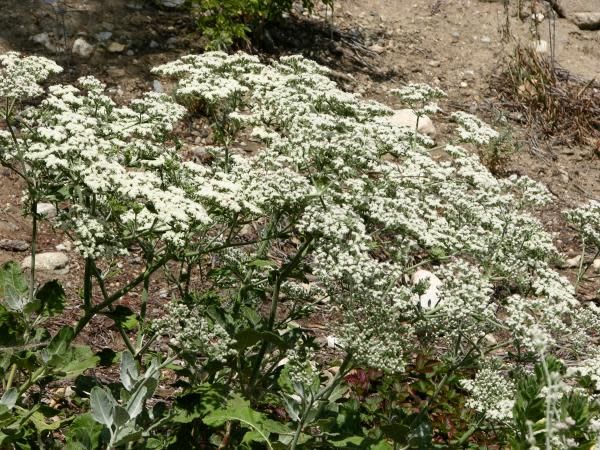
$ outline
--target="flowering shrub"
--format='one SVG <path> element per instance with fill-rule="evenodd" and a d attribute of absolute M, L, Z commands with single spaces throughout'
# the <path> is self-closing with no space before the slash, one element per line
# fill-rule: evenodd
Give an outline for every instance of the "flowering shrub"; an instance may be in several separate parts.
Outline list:
<path fill-rule="evenodd" d="M 8 129 L 0 134 L 0 161 L 24 179 L 26 211 L 35 212 L 39 201 L 52 201 L 59 207 L 57 222 L 71 238 L 84 261 L 81 319 L 74 327 L 67 326 L 49 344 L 26 332 L 22 344 L 70 349 L 76 337 L 98 313 L 112 317 L 128 350 L 122 353 L 120 398 L 98 385 L 91 392 L 91 415 L 77 417 L 67 432 L 72 442 L 139 448 L 186 448 L 206 441 L 216 448 L 393 448 L 397 445 L 431 448 L 434 443 L 463 445 L 479 430 L 498 429 L 497 441 L 545 442 L 546 448 L 571 448 L 596 441 L 597 408 L 588 408 L 589 416 L 571 425 L 558 408 L 574 392 L 587 402 L 595 402 L 596 359 L 586 361 L 563 382 L 561 369 L 549 369 L 550 354 L 567 360 L 598 350 L 594 332 L 598 325 L 597 307 L 579 304 L 573 286 L 549 266 L 557 251 L 532 211 L 551 200 L 545 188 L 527 177 L 495 178 L 460 142 L 485 144 L 498 135 L 476 117 L 456 112 L 458 138 L 445 146 L 445 156 L 435 158 L 428 148 L 432 141 L 412 130 L 392 125 L 390 108 L 339 90 L 321 65 L 293 55 L 267 65 L 250 55 L 214 52 L 186 57 L 153 69 L 155 74 L 176 80 L 173 96 L 149 94 L 125 107 L 114 104 L 96 78 L 81 78 L 76 86 L 51 86 L 39 104 L 22 107 L 21 100 L 41 93 L 38 82 L 58 69 L 51 61 L 9 54 L 0 73 L 0 90 L 9 100 L 2 111 Z M 350 422 L 362 406 L 351 403 L 356 368 L 377 372 L 382 386 L 418 375 L 424 357 L 436 363 L 419 402 L 407 403 L 396 390 L 383 415 L 376 403 L 362 427 Z M 182 159 L 173 129 L 186 112 L 204 112 L 211 122 L 214 159 L 204 165 Z M 30 388 L 60 374 L 42 361 L 34 378 L 17 362 L 24 354 L 16 350 L 2 366 L 8 404 L 27 410 L 36 402 Z M 466 397 L 470 425 L 445 436 L 431 426 L 444 396 Z M 161 317 L 151 322 L 146 309 L 158 269 L 163 270 L 174 294 Z M 440 90 L 412 84 L 395 92 L 420 114 L 434 112 L 433 100 L 444 94 Z M 171 408 L 146 406 L 156 389 L 160 370 L 173 369 L 179 390 Z M 325 359 L 318 343 L 302 324 L 325 307 L 329 310 L 328 341 L 336 354 Z M 142 258 L 141 271 L 120 286 L 111 269 L 132 253 Z M 36 288 L 34 263 L 29 284 L 21 280 L 16 291 L 25 304 L 37 305 L 45 287 Z M 141 289 L 141 305 L 134 313 L 116 302 L 133 289 Z M 16 77 L 29 72 L 30 87 L 16 98 L 7 96 Z M 522 394 L 534 364 L 538 364 L 539 397 Z M 536 415 L 526 405 L 537 400 L 546 408 L 544 427 L 529 426 Z M 14 268 L 5 268 L 4 296 L 13 295 Z M 240 143 L 252 139 L 258 150 L 244 157 Z M 4 305 L 12 320 L 34 307 L 17 309 Z M 31 435 L 24 432 L 2 442 L 29 442 Z M 84 370 L 98 362 L 86 353 Z M 370 396 L 371 382 L 361 388 L 363 398 Z M 38 428 L 37 434 L 48 440 L 52 434 Z M 150 365 L 140 376 L 138 365 Z M 11 326 L 8 314 L 1 326 Z M 37 216 L 33 212 L 34 242 Z"/>

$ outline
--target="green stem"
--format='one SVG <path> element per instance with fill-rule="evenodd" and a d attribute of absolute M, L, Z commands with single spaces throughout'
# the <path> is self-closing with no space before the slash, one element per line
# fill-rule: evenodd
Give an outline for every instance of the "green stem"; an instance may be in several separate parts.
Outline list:
<path fill-rule="evenodd" d="M 272 331 L 275 323 L 279 300 L 281 284 L 285 281 L 290 274 L 298 265 L 315 238 L 309 237 L 301 246 L 292 260 L 282 268 L 282 269 L 276 276 L 271 300 L 271 304 L 267 329 L 268 331 Z M 256 361 L 254 365 L 248 388 L 253 390 L 257 381 L 261 366 L 268 347 L 268 341 L 263 341 Z"/>
<path fill-rule="evenodd" d="M 35 291 L 35 274 L 36 252 L 37 248 L 36 244 L 37 238 L 37 200 L 32 200 L 31 203 L 32 225 L 31 253 L 30 281 L 29 290 L 29 299 L 30 303 L 33 303 Z M 36 194 L 30 191 L 29 195 L 33 196 Z"/>
<path fill-rule="evenodd" d="M 14 377 L 16 373 L 16 369 L 17 369 L 16 363 L 13 363 L 10 370 L 7 382 L 5 388 L 5 392 L 9 390 L 11 388 Z"/>

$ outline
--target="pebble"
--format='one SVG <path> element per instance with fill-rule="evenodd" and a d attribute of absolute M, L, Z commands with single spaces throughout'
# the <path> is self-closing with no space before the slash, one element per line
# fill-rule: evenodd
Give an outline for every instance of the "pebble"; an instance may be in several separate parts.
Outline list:
<path fill-rule="evenodd" d="M 452 32 L 451 35 L 451 39 L 453 43 L 457 43 L 459 41 L 460 37 L 460 33 L 458 32 Z"/>
<path fill-rule="evenodd" d="M 51 43 L 50 39 L 49 34 L 44 32 L 44 33 L 37 34 L 31 37 L 31 40 L 36 43 L 44 46 L 47 50 L 54 51 L 56 50 L 55 46 Z"/>
<path fill-rule="evenodd" d="M 49 219 L 54 217 L 58 214 L 57 213 L 56 207 L 52 204 L 48 203 L 38 203 L 36 207 L 36 211 L 38 215 L 42 216 Z"/>
<path fill-rule="evenodd" d="M 149 45 L 149 46 L 151 49 L 155 49 L 159 47 L 159 43 L 153 40 L 152 40 Z"/>
<path fill-rule="evenodd" d="M 83 58 L 89 58 L 94 51 L 94 46 L 88 43 L 84 38 L 80 37 L 74 41 L 72 49 L 72 53 L 77 55 Z"/>
<path fill-rule="evenodd" d="M 434 60 L 430 60 L 428 64 L 432 67 L 439 67 L 441 63 L 439 62 L 441 61 Z"/>
<path fill-rule="evenodd" d="M 176 8 L 182 6 L 185 2 L 187 0 L 160 0 L 161 5 L 168 8 Z"/>
<path fill-rule="evenodd" d="M 572 15 L 572 21 L 579 29 L 584 30 L 600 30 L 600 11 L 596 12 L 577 12 Z"/>
<path fill-rule="evenodd" d="M 103 42 L 107 41 L 112 37 L 113 33 L 110 31 L 103 31 L 95 34 L 96 39 L 99 41 Z"/>
<path fill-rule="evenodd" d="M 126 46 L 123 44 L 116 42 L 112 42 L 108 45 L 107 49 L 109 52 L 114 53 L 118 53 L 123 52 Z"/>
<path fill-rule="evenodd" d="M 402 109 L 400 110 L 396 110 L 392 116 L 386 117 L 386 120 L 390 123 L 397 126 L 413 129 L 417 126 L 417 115 L 410 109 Z M 436 136 L 436 130 L 434 125 L 430 118 L 426 116 L 421 116 L 418 121 L 418 132 L 427 135 L 432 138 Z"/>
<path fill-rule="evenodd" d="M 67 252 L 72 250 L 72 245 L 70 241 L 66 240 L 63 242 L 55 246 L 55 249 L 60 252 Z"/>
<path fill-rule="evenodd" d="M 0 249 L 2 250 L 14 252 L 21 252 L 29 250 L 29 244 L 22 240 L 18 240 L 0 239 Z"/>
<path fill-rule="evenodd" d="M 65 253 L 57 252 L 48 252 L 46 253 L 42 253 L 36 254 L 35 263 L 37 270 L 61 273 L 68 273 L 68 266 L 69 258 Z M 27 256 L 23 261 L 21 265 L 22 269 L 27 269 L 31 267 L 31 256 Z"/>
<path fill-rule="evenodd" d="M 491 43 L 491 38 L 487 36 L 484 36 L 480 38 L 481 42 L 487 44 Z"/>
<path fill-rule="evenodd" d="M 595 259 L 592 264 L 592 269 L 593 267 L 594 272 L 599 273 L 600 273 L 600 258 L 596 259 Z"/>
<path fill-rule="evenodd" d="M 468 88 L 468 83 L 464 81 L 463 80 L 460 84 L 460 87 L 463 88 Z"/>
<path fill-rule="evenodd" d="M 377 44 L 375 44 L 371 46 L 370 45 L 369 49 L 374 52 L 378 54 L 380 54 L 384 53 L 385 49 L 386 48 L 382 46 Z"/>
<path fill-rule="evenodd" d="M 581 255 L 579 255 L 565 260 L 561 267 L 564 268 L 574 268 L 579 267 L 581 259 Z"/>

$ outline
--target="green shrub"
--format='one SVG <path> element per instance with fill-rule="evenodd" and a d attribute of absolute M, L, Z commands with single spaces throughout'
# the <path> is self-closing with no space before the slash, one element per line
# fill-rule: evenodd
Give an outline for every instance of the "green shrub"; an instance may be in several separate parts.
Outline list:
<path fill-rule="evenodd" d="M 198 24 L 204 35 L 210 40 L 209 47 L 213 49 L 224 49 L 239 41 L 248 41 L 250 34 L 256 31 L 260 32 L 266 24 L 274 22 L 281 18 L 283 14 L 292 11 L 294 0 L 192 0 L 193 5 L 197 6 L 199 15 Z M 313 0 L 302 0 L 302 4 L 305 9 L 312 11 L 318 1 Z M 321 0 L 323 4 L 333 6 L 333 0 Z"/>

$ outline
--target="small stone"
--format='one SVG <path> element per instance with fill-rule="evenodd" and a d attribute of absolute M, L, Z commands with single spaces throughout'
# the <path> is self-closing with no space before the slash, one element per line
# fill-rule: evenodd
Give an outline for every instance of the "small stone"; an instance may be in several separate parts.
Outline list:
<path fill-rule="evenodd" d="M 439 67 L 441 63 L 439 63 L 441 62 L 436 60 L 432 60 L 427 63 L 432 67 Z"/>
<path fill-rule="evenodd" d="M 203 148 L 204 147 L 199 146 L 198 147 L 194 147 L 189 151 L 191 152 L 194 159 L 195 160 L 203 164 L 208 164 L 212 162 L 214 158 L 214 156 Z"/>
<path fill-rule="evenodd" d="M 600 30 L 600 12 L 577 12 L 572 15 L 572 21 L 579 29 L 584 30 Z"/>
<path fill-rule="evenodd" d="M 403 109 L 399 110 L 396 110 L 392 116 L 385 117 L 387 121 L 392 124 L 401 127 L 409 128 L 414 130 L 417 125 L 417 115 L 410 109 Z M 418 119 L 418 127 L 417 131 L 422 134 L 428 135 L 428 136 L 433 138 L 436 134 L 436 130 L 430 118 L 426 116 L 423 116 Z"/>
<path fill-rule="evenodd" d="M 48 33 L 41 33 L 35 35 L 31 37 L 31 40 L 36 43 L 44 46 L 47 50 L 51 51 L 55 51 L 56 47 L 52 44 L 49 36 Z"/>
<path fill-rule="evenodd" d="M 159 47 L 159 43 L 153 40 L 152 40 L 149 45 L 149 46 L 151 49 L 155 49 Z"/>
<path fill-rule="evenodd" d="M 463 80 L 460 84 L 460 87 L 463 88 L 468 88 L 468 83 L 464 81 Z"/>
<path fill-rule="evenodd" d="M 463 74 L 463 78 L 465 79 L 469 79 L 471 80 L 475 78 L 475 72 L 472 70 L 465 70 Z"/>
<path fill-rule="evenodd" d="M 66 240 L 63 242 L 55 246 L 55 249 L 60 252 L 67 252 L 72 250 L 72 245 L 70 241 Z"/>
<path fill-rule="evenodd" d="M 114 34 L 110 31 L 102 31 L 95 34 L 96 39 L 101 42 L 105 42 L 109 40 L 112 36 Z"/>
<path fill-rule="evenodd" d="M 126 47 L 125 45 L 117 42 L 112 41 L 108 46 L 107 49 L 110 53 L 120 53 L 124 51 Z"/>
<path fill-rule="evenodd" d="M 29 245 L 26 241 L 18 240 L 0 239 L 0 249 L 2 250 L 14 252 L 21 252 L 29 250 Z"/>
<path fill-rule="evenodd" d="M 69 259 L 66 254 L 59 252 L 49 252 L 43 253 L 36 254 L 35 261 L 36 269 L 43 271 L 67 273 L 68 271 L 68 265 Z M 31 267 L 31 256 L 27 256 L 23 261 L 21 265 L 22 269 L 27 269 Z"/>
<path fill-rule="evenodd" d="M 536 13 L 531 15 L 531 18 L 534 22 L 539 23 L 543 22 L 543 21 L 545 18 L 544 14 L 542 12 L 538 12 Z"/>
<path fill-rule="evenodd" d="M 451 39 L 453 43 L 457 43 L 459 41 L 460 37 L 460 33 L 458 32 L 452 32 L 451 35 Z"/>
<path fill-rule="evenodd" d="M 385 51 L 385 47 L 382 46 L 377 44 L 375 44 L 371 46 L 368 48 L 375 53 L 380 54 L 381 54 Z"/>
<path fill-rule="evenodd" d="M 594 272 L 599 273 L 600 273 L 600 258 L 598 258 L 594 260 L 592 264 L 592 269 L 593 267 Z"/>
<path fill-rule="evenodd" d="M 160 81 L 158 80 L 153 80 L 153 88 L 154 92 L 159 93 L 164 93 L 164 90 L 162 85 Z"/>
<path fill-rule="evenodd" d="M 567 184 L 570 182 L 570 178 L 568 173 L 567 171 L 563 169 L 559 169 L 559 174 L 560 178 L 563 183 Z"/>
<path fill-rule="evenodd" d="M 72 53 L 78 55 L 83 58 L 89 58 L 94 51 L 94 46 L 88 43 L 84 38 L 80 37 L 74 41 L 72 49 Z"/>
<path fill-rule="evenodd" d="M 134 56 L 135 52 L 132 50 L 128 50 L 126 53 L 127 56 Z"/>
<path fill-rule="evenodd" d="M 176 8 L 182 6 L 185 2 L 185 0 L 160 0 L 161 5 L 168 8 Z"/>
<path fill-rule="evenodd" d="M 166 42 L 166 43 L 168 47 L 173 47 L 177 44 L 178 40 L 179 39 L 175 36 L 168 38 Z"/>
<path fill-rule="evenodd" d="M 487 44 L 491 43 L 491 38 L 487 36 L 482 36 L 480 40 L 483 43 Z"/>
<path fill-rule="evenodd" d="M 581 259 L 581 255 L 579 255 L 572 258 L 570 258 L 565 260 L 561 267 L 564 268 L 574 268 L 579 267 Z"/>
<path fill-rule="evenodd" d="M 49 219 L 54 217 L 57 215 L 57 211 L 55 206 L 49 203 L 38 203 L 36 209 L 37 214 L 44 217 Z"/>

